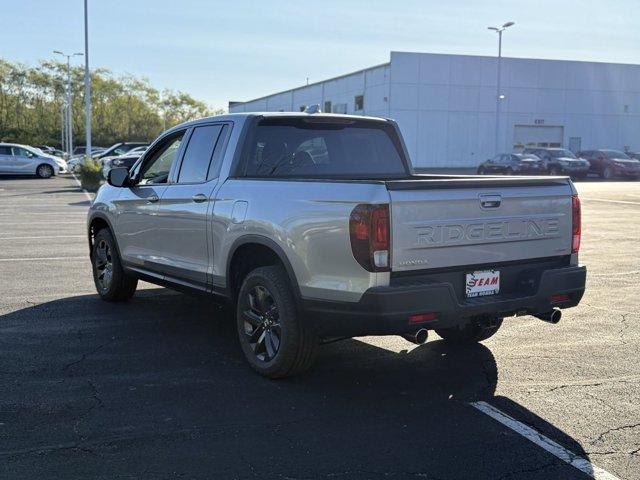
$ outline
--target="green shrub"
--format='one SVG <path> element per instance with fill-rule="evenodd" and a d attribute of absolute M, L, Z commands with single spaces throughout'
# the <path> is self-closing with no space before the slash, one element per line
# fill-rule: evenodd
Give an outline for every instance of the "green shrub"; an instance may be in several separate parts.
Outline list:
<path fill-rule="evenodd" d="M 100 163 L 92 160 L 88 160 L 79 165 L 78 171 L 79 169 L 81 187 L 89 191 L 97 191 L 101 184 L 102 180 L 102 168 Z"/>

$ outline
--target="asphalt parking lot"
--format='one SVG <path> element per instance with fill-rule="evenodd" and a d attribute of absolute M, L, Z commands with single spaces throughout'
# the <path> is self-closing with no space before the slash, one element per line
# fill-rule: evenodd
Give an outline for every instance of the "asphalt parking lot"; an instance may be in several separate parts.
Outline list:
<path fill-rule="evenodd" d="M 318 478 L 531 479 L 640 478 L 640 302 L 637 291 L 640 274 L 640 182 L 578 182 L 583 205 L 583 244 L 580 258 L 589 268 L 587 292 L 580 307 L 566 311 L 559 325 L 550 325 L 530 317 L 507 319 L 499 333 L 483 344 L 467 350 L 448 348 L 433 334 L 427 344 L 417 347 L 398 337 L 360 338 L 327 345 L 310 374 L 285 381 L 269 381 L 254 374 L 244 362 L 229 313 L 211 302 L 145 284 L 130 303 L 114 305 L 101 302 L 93 292 L 84 223 L 88 200 L 72 178 L 64 176 L 49 180 L 0 178 L 0 478 L 262 478 L 311 479 Z M 572 466 L 485 412 L 490 406 L 588 462 L 569 456 Z"/>

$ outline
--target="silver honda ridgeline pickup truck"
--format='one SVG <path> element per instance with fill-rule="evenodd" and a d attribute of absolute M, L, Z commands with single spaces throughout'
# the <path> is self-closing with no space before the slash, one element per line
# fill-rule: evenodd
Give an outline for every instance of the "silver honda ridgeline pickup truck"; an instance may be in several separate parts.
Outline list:
<path fill-rule="evenodd" d="M 249 363 L 257 372 L 272 378 L 289 376 L 308 369 L 320 344 L 335 339 L 367 335 L 400 335 L 415 343 L 424 343 L 431 329 L 449 343 L 468 344 L 489 338 L 498 330 L 505 316 L 530 315 L 557 324 L 561 309 L 576 306 L 584 293 L 586 269 L 577 263 L 581 236 L 580 203 L 570 179 L 563 177 L 496 177 L 415 175 L 397 125 L 389 120 L 351 116 L 299 113 L 250 113 L 213 117 L 182 124 L 162 134 L 130 169 L 114 168 L 94 200 L 88 215 L 88 232 L 95 285 L 104 301 L 127 301 L 134 293 L 139 279 L 181 290 L 198 291 L 225 299 L 234 307 L 240 344 Z"/>

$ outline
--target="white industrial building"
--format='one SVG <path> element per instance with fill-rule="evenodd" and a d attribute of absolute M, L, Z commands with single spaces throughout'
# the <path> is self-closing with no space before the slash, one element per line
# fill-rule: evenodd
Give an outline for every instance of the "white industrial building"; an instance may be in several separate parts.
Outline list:
<path fill-rule="evenodd" d="M 390 62 L 334 78 L 245 102 L 229 102 L 229 112 L 274 111 L 299 111 L 310 105 L 320 104 L 322 111 L 394 118 L 399 124 L 415 167 L 472 167 L 494 154 L 496 138 L 497 57 L 399 52 L 391 52 Z M 640 150 L 640 65 L 533 59 L 503 58 L 501 78 L 498 147 L 501 152 L 517 151 L 525 146 L 562 146 L 572 150 L 602 148 Z"/>

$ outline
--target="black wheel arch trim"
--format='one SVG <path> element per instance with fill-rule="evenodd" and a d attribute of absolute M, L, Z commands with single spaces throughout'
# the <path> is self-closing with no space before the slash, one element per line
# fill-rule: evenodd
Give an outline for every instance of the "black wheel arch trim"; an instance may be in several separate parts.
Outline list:
<path fill-rule="evenodd" d="M 92 239 L 91 226 L 96 219 L 103 220 L 107 225 L 112 235 L 118 255 L 122 262 L 122 257 L 117 240 L 115 230 L 113 225 L 106 215 L 99 213 L 95 213 L 88 219 L 87 226 L 87 233 L 89 246 L 90 256 L 92 255 L 93 244 Z"/>
<path fill-rule="evenodd" d="M 296 300 L 300 300 L 301 296 L 299 285 L 292 266 L 286 254 L 280 245 L 268 237 L 254 234 L 250 234 L 237 238 L 232 244 L 227 259 L 225 273 L 225 288 L 231 295 L 229 283 L 231 264 L 233 258 L 237 250 L 242 246 L 248 244 L 259 244 L 272 250 L 278 256 L 286 271 L 292 286 Z"/>

